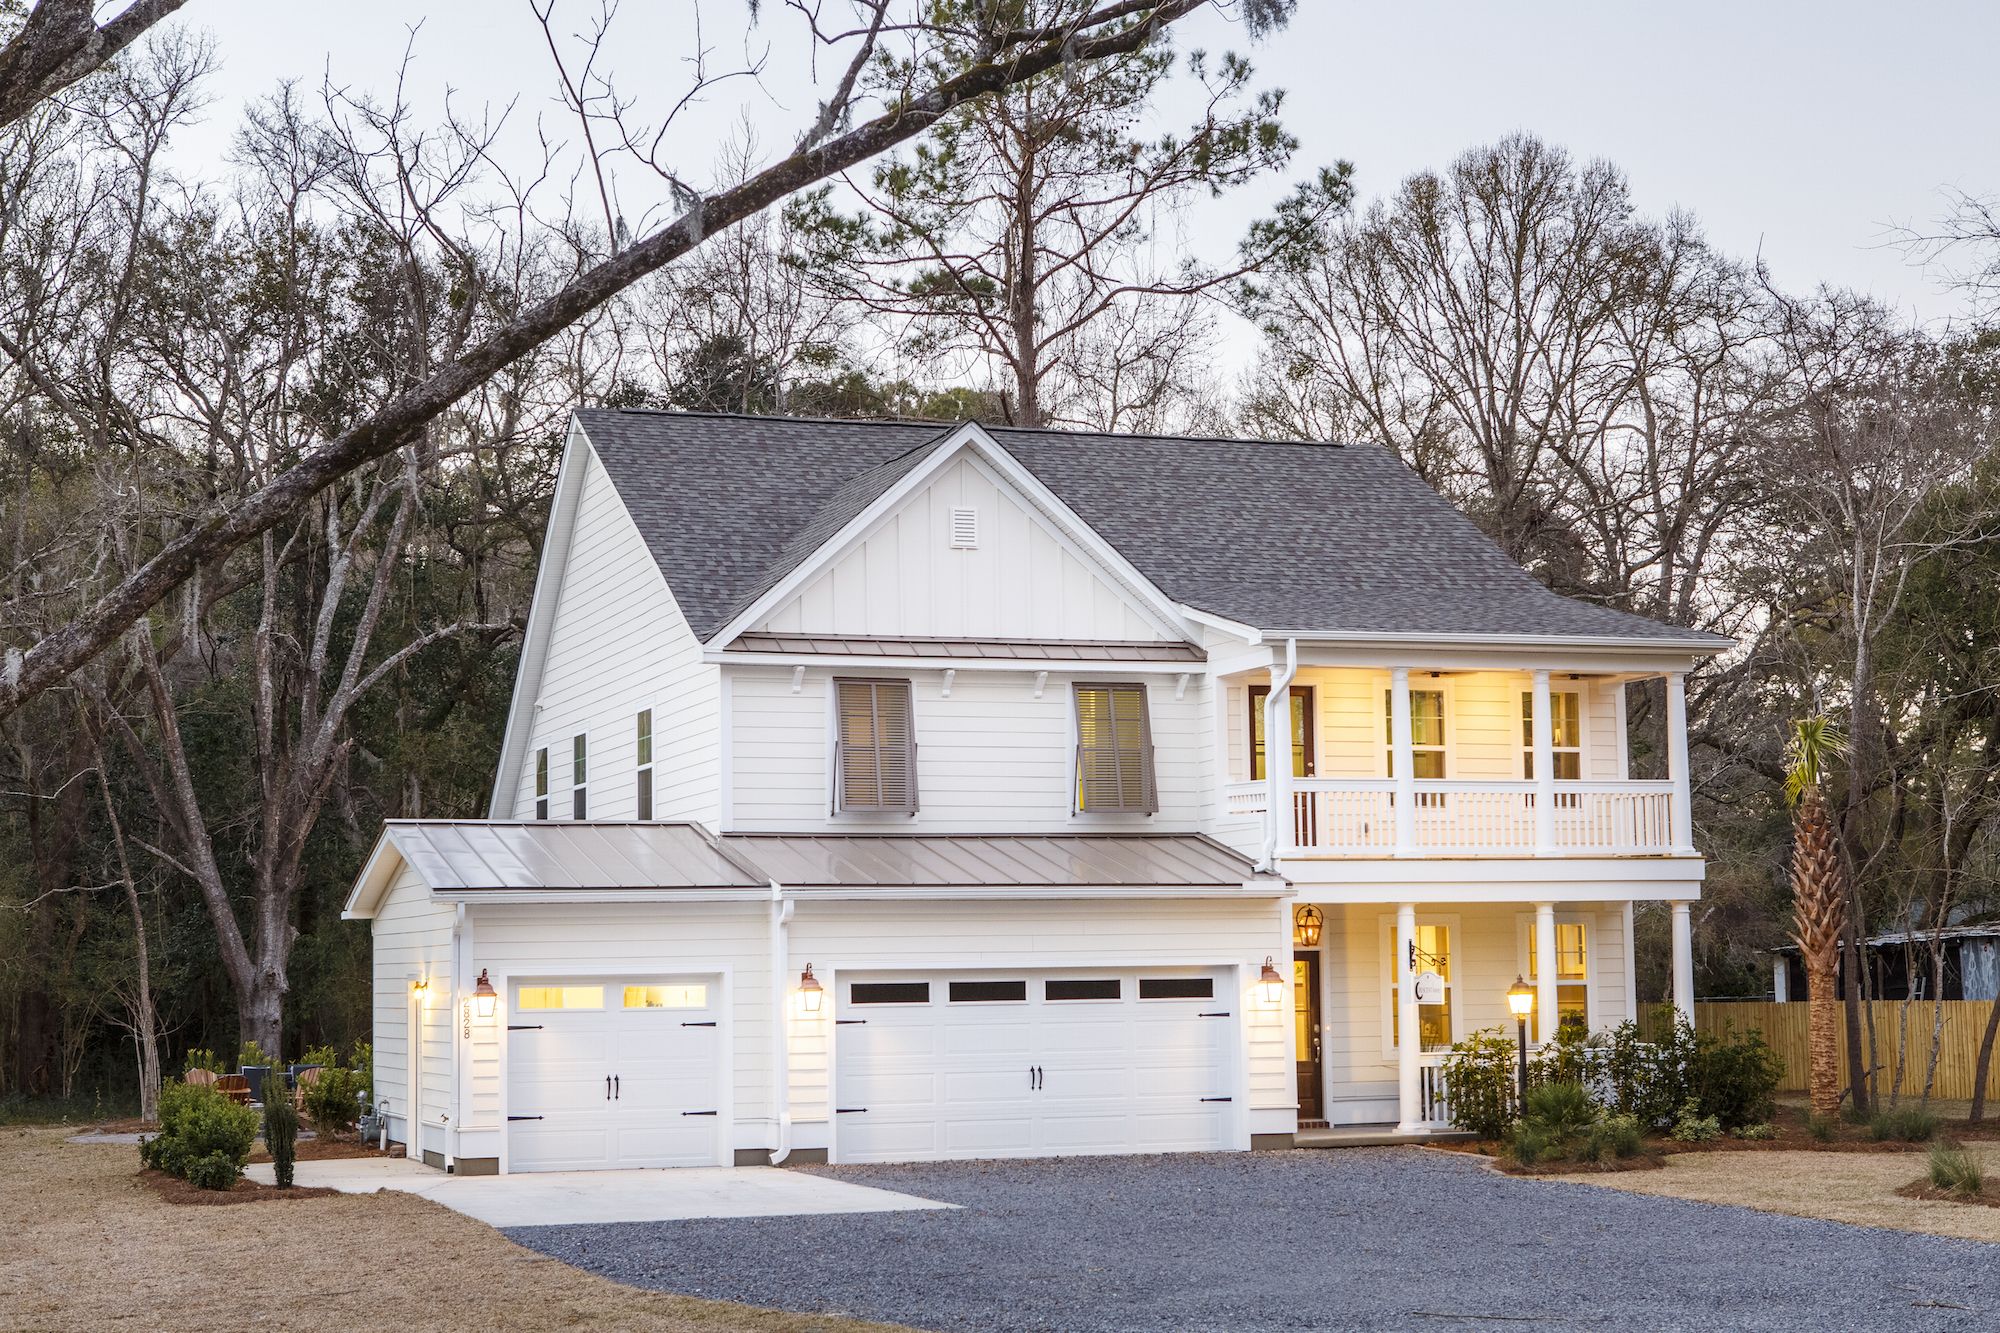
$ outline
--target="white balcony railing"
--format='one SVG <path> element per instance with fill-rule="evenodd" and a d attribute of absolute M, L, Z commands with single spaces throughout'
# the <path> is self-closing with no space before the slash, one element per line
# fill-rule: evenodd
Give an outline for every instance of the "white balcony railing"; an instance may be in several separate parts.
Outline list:
<path fill-rule="evenodd" d="M 1531 856 L 1540 854 L 1578 856 L 1635 856 L 1667 854 L 1675 850 L 1672 815 L 1673 784 L 1667 781 L 1557 782 L 1548 845 L 1541 845 L 1535 782 L 1415 780 L 1409 845 L 1398 848 L 1394 781 L 1387 779 L 1294 779 L 1291 854 L 1345 856 Z M 1238 817 L 1264 814 L 1268 790 L 1264 782 L 1230 784 L 1226 793 L 1227 812 Z"/>

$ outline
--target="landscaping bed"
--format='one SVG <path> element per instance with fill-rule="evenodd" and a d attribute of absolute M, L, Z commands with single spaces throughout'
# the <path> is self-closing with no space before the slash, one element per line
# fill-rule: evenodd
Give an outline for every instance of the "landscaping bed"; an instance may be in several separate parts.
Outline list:
<path fill-rule="evenodd" d="M 1925 1178 L 1899 1188 L 1896 1192 L 1901 1197 L 1931 1202 L 1962 1204 L 2000 1208 L 2000 1181 L 1986 1183 L 1976 1194 L 1937 1188 Z"/>
<path fill-rule="evenodd" d="M 322 1135 L 309 1138 L 301 1136 L 295 1147 L 295 1161 L 336 1160 L 397 1155 L 382 1153 L 372 1142 L 346 1137 L 331 1137 Z M 247 1160 L 252 1163 L 267 1163 L 273 1160 L 270 1154 L 261 1143 Z"/>
<path fill-rule="evenodd" d="M 172 1204 L 198 1206 L 230 1205 L 295 1200 L 336 1195 L 339 1191 L 324 1187 L 293 1186 L 288 1188 L 264 1185 L 244 1176 L 227 1190 L 200 1188 L 187 1181 L 158 1170 L 143 1169 L 137 1174 L 160 1198 Z"/>

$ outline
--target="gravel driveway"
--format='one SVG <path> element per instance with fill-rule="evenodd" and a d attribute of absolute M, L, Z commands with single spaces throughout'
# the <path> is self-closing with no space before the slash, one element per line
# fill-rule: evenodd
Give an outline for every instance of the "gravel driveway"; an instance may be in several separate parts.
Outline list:
<path fill-rule="evenodd" d="M 1497 1328 L 1921 1330 L 2000 1327 L 2000 1247 L 1505 1176 L 1474 1160 L 1404 1148 L 823 1168 L 843 1179 L 963 1205 L 962 1210 L 746 1220 L 517 1228 L 507 1233 L 524 1245 L 628 1284 L 801 1311 L 840 1312 L 934 1329 L 1093 1333 L 1208 1330 Z"/>

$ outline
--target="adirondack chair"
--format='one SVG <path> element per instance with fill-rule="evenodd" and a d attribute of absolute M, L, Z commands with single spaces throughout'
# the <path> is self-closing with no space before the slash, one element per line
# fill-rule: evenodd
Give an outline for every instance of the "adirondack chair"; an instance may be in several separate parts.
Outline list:
<path fill-rule="evenodd" d="M 239 1074 L 228 1074 L 216 1077 L 215 1084 L 217 1089 L 239 1104 L 248 1104 L 252 1099 L 250 1084 L 247 1078 Z"/>
<path fill-rule="evenodd" d="M 205 1069 L 195 1068 L 184 1071 L 184 1083 L 191 1085 L 214 1085 L 217 1081 L 219 1076 L 213 1071 Z"/>
<path fill-rule="evenodd" d="M 293 1095 L 296 1108 L 303 1114 L 307 1088 L 319 1082 L 324 1072 L 324 1067 L 315 1066 L 299 1070 L 294 1080 L 295 1085 Z"/>

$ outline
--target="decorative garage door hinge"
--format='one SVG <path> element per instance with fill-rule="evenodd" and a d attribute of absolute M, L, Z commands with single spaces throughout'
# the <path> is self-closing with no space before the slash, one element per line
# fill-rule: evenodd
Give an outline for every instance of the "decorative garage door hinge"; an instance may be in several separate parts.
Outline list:
<path fill-rule="evenodd" d="M 685 1111 L 680 1114 L 685 1117 L 711 1117 L 719 1115 L 716 1110 L 702 1110 L 700 1111 Z"/>
<path fill-rule="evenodd" d="M 524 1024 L 518 1025 L 514 1024 L 510 1024 L 506 1027 L 508 1031 L 522 1030 L 542 1030 L 543 1025 L 539 1024 L 528 1025 Z"/>
<path fill-rule="evenodd" d="M 510 1115 L 506 1117 L 508 1121 L 540 1121 L 546 1117 L 539 1115 Z"/>
<path fill-rule="evenodd" d="M 837 1108 L 836 1113 L 840 1114 L 859 1113 L 864 1112 L 869 1108 L 863 1107 L 856 1107 L 852 1108 Z"/>
<path fill-rule="evenodd" d="M 868 1020 L 848 1018 L 835 1019 L 835 1025 L 865 1025 Z"/>
<path fill-rule="evenodd" d="M 717 1021 L 711 1020 L 707 1021 L 682 1021 L 681 1027 L 701 1027 L 712 1028 L 718 1026 Z"/>
<path fill-rule="evenodd" d="M 1210 1011 L 1208 1012 L 1201 1012 L 1196 1016 L 1203 1017 L 1227 1017 L 1231 1016 L 1230 1011 Z"/>
<path fill-rule="evenodd" d="M 1233 1101 L 1233 1097 L 1225 1096 L 1220 1097 L 1205 1097 L 1198 1099 L 1204 1103 L 1224 1103 Z"/>

